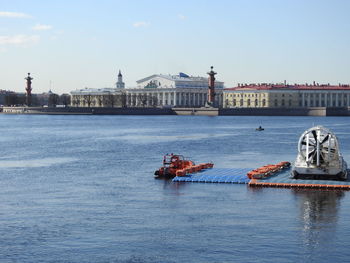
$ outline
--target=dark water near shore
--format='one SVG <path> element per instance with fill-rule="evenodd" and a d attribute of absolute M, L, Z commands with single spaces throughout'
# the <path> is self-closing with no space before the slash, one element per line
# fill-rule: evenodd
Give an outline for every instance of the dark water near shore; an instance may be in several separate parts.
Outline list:
<path fill-rule="evenodd" d="M 333 130 L 338 137 L 344 157 L 350 163 L 350 119 L 340 117 L 225 117 L 161 116 L 56 116 L 0 115 L 1 138 L 0 183 L 0 262 L 346 262 L 350 259 L 350 192 L 340 191 L 250 188 L 245 185 L 221 184 L 177 183 L 153 179 L 153 171 L 160 166 L 163 154 L 168 152 L 181 153 L 199 162 L 213 161 L 216 167 L 253 167 L 284 160 L 293 161 L 296 155 L 297 140 L 302 132 L 313 125 L 321 124 Z M 254 128 L 261 125 L 267 129 L 263 132 L 256 132 Z"/>

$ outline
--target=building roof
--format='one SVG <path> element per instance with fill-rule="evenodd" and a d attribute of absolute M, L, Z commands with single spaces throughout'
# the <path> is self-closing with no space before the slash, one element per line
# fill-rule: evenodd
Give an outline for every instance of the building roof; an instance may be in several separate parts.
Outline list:
<path fill-rule="evenodd" d="M 281 83 L 273 84 L 262 83 L 260 84 L 240 84 L 236 87 L 230 88 L 226 88 L 225 90 L 234 90 L 238 91 L 255 90 L 350 90 L 350 85 L 348 84 L 331 85 L 329 84 L 320 84 L 316 83 L 310 84 L 296 84 L 292 85 L 288 84 L 279 84 Z"/>
<path fill-rule="evenodd" d="M 158 74 L 154 74 L 148 77 L 141 79 L 137 81 L 138 84 L 148 80 L 152 79 L 156 77 L 159 77 L 174 81 L 187 81 L 185 82 L 192 81 L 208 81 L 208 78 L 204 77 L 196 76 L 190 76 L 184 73 L 181 72 L 177 75 L 172 75 Z M 219 81 L 217 81 L 215 82 L 221 83 L 223 83 Z"/>
<path fill-rule="evenodd" d="M 90 88 L 86 88 L 82 89 L 78 89 L 74 91 L 71 92 L 71 94 L 75 95 L 79 94 L 84 95 L 84 94 L 89 95 L 105 94 L 112 93 L 120 92 L 120 89 L 112 88 L 102 88 L 98 89 Z"/>

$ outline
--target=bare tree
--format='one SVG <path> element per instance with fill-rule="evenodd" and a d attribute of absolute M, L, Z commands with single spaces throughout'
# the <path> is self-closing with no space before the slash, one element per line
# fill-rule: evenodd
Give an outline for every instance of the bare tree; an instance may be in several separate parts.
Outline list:
<path fill-rule="evenodd" d="M 103 105 L 103 96 L 98 96 L 98 98 L 97 98 L 99 106 L 102 107 Z"/>
<path fill-rule="evenodd" d="M 72 102 L 72 105 L 78 107 L 80 105 L 80 101 L 79 98 L 74 97 L 76 98 L 72 97 L 74 98 Z"/>
<path fill-rule="evenodd" d="M 114 107 L 115 103 L 115 95 L 111 93 L 109 93 L 106 97 L 107 101 L 107 105 L 111 107 Z"/>
<path fill-rule="evenodd" d="M 5 97 L 5 104 L 6 106 L 10 106 L 18 104 L 19 99 L 18 98 L 17 94 L 13 93 L 14 94 L 7 94 Z"/>
<path fill-rule="evenodd" d="M 52 93 L 54 94 L 50 94 L 48 100 L 48 105 L 51 106 L 55 107 L 58 103 L 59 101 L 59 95 Z"/>
<path fill-rule="evenodd" d="M 71 100 L 71 96 L 67 94 L 62 94 L 59 99 L 60 103 L 63 105 L 68 106 L 70 104 Z M 74 101 L 73 100 L 73 105 L 74 103 L 75 102 L 76 104 L 76 101 Z"/>
<path fill-rule="evenodd" d="M 150 103 L 151 101 L 151 106 L 156 107 L 158 104 L 158 100 L 157 96 L 153 95 L 151 98 Z"/>
<path fill-rule="evenodd" d="M 84 101 L 86 105 L 87 103 L 88 107 L 91 107 L 92 100 L 92 96 L 89 94 L 87 94 L 82 97 L 84 97 Z"/>
<path fill-rule="evenodd" d="M 127 105 L 127 96 L 125 92 L 122 92 L 120 96 L 121 98 L 121 107 L 126 107 Z"/>
<path fill-rule="evenodd" d="M 143 93 L 139 94 L 138 94 L 137 98 L 138 102 L 138 106 L 139 105 L 143 107 L 145 107 L 147 104 L 148 98 L 147 94 L 141 94 Z"/>

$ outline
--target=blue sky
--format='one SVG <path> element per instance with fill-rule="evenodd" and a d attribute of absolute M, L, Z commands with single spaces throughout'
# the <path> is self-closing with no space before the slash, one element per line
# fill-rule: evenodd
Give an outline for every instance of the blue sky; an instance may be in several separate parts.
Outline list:
<path fill-rule="evenodd" d="M 227 0 L 208 1 L 204 0 L 170 1 L 145 0 L 113 1 L 106 0 L 92 1 L 36 1 L 0 0 L 0 89 L 23 91 L 25 74 L 30 71 L 34 77 L 33 84 L 33 93 L 48 91 L 51 87 L 54 92 L 61 93 L 85 87 L 97 88 L 113 86 L 117 76 L 117 71 L 121 69 L 127 86 L 134 86 L 137 80 L 155 73 L 172 74 L 183 72 L 192 75 L 205 75 L 212 64 L 218 73 L 217 79 L 224 81 L 226 87 L 232 87 L 238 83 L 277 82 L 302 83 L 315 81 L 321 83 L 350 83 L 350 0 Z"/>

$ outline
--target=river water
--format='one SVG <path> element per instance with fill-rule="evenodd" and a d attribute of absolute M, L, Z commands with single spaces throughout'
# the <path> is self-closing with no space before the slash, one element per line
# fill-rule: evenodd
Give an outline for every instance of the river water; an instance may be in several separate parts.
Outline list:
<path fill-rule="evenodd" d="M 162 156 L 166 153 L 180 153 L 191 158 L 196 162 L 214 162 L 215 167 L 255 168 L 261 165 L 287 160 L 292 162 L 296 155 L 298 138 L 304 130 L 314 125 L 323 125 L 333 130 L 338 137 L 343 155 L 350 163 L 350 123 L 348 118 L 338 117 L 211 117 L 189 116 L 80 116 L 0 115 L 1 138 L 0 181 L 0 262 L 219 262 L 347 262 L 350 256 L 350 192 L 334 190 L 305 190 L 270 188 L 250 188 L 246 185 L 190 183 L 174 183 L 153 178 L 154 170 L 161 166 Z M 266 131 L 258 132 L 254 129 L 261 124 Z"/>

